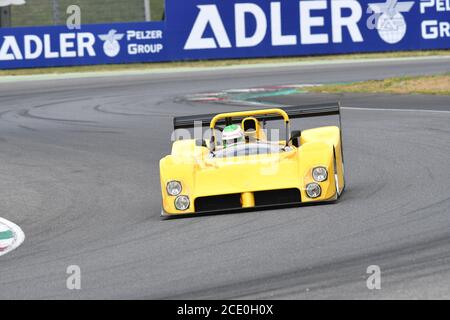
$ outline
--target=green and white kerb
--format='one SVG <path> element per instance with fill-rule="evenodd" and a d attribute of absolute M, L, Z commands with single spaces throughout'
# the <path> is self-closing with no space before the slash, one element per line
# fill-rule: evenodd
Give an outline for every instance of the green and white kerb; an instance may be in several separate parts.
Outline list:
<path fill-rule="evenodd" d="M 224 148 L 228 147 L 231 145 L 238 143 L 244 142 L 244 135 L 243 131 L 239 125 L 232 124 L 224 128 L 222 135 L 222 140 Z"/>

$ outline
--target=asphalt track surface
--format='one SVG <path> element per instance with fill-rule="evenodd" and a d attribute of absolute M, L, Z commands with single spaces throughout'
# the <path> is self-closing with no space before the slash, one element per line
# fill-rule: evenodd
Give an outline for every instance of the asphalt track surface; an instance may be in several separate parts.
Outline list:
<path fill-rule="evenodd" d="M 276 100 L 284 103 L 327 101 L 339 98 L 344 104 L 343 118 L 347 189 L 341 200 L 331 205 L 217 215 L 164 221 L 160 220 L 159 159 L 170 151 L 171 116 L 240 109 L 232 106 L 185 103 L 177 98 L 194 93 L 259 86 L 378 79 L 394 76 L 450 72 L 450 59 L 290 67 L 112 77 L 0 84 L 0 172 L 1 216 L 18 224 L 27 236 L 25 243 L 16 250 L 0 258 L 0 299 L 83 299 L 123 298 L 140 299 L 204 298 L 311 299 L 450 298 L 450 112 L 450 97 L 351 95 L 337 97 L 304 95 Z M 370 291 L 366 286 L 366 268 L 371 265 L 381 266 L 383 289 Z M 82 289 L 71 291 L 66 288 L 66 270 L 69 265 L 79 265 L 82 273 Z"/>

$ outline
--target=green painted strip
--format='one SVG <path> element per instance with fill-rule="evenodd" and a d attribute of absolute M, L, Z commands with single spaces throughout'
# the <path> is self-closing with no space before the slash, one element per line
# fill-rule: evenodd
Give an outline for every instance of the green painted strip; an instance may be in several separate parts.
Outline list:
<path fill-rule="evenodd" d="M 0 240 L 5 240 L 10 239 L 14 237 L 14 235 L 12 231 L 8 230 L 9 231 L 0 232 Z"/>
<path fill-rule="evenodd" d="M 259 99 L 257 98 L 272 97 L 281 96 L 294 94 L 298 92 L 297 89 L 278 89 L 280 90 L 275 90 L 267 92 L 255 92 L 235 95 L 231 94 L 229 95 L 234 98 L 232 99 L 247 101 L 245 100 Z"/>

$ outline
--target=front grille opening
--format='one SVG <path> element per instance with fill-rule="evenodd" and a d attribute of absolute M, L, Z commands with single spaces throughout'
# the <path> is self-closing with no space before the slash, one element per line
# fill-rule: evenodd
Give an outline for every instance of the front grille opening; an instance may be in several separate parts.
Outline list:
<path fill-rule="evenodd" d="M 292 189 L 271 190 L 254 192 L 255 202 L 255 207 L 273 206 L 289 204 L 301 203 L 301 195 L 299 189 L 294 188 Z M 194 203 L 196 212 L 205 212 L 221 210 L 233 210 L 242 208 L 241 199 L 241 193 L 236 194 L 220 195 L 215 196 L 201 197 L 197 198 Z"/>
<path fill-rule="evenodd" d="M 258 206 L 279 205 L 295 203 L 301 203 L 301 195 L 299 189 L 294 188 L 292 189 L 287 189 L 273 190 L 254 192 L 255 201 L 255 205 Z"/>
<path fill-rule="evenodd" d="M 195 200 L 195 208 L 196 212 L 210 211 L 219 210 L 223 210 L 238 209 L 242 207 L 240 200 L 241 194 L 229 194 L 227 195 L 223 195 L 204 197 L 200 197 Z"/>

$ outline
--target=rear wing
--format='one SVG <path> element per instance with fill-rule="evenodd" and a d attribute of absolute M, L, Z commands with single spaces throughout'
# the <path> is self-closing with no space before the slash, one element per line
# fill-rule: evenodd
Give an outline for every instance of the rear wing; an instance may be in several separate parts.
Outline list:
<path fill-rule="evenodd" d="M 290 119 L 314 117 L 337 115 L 339 116 L 339 122 L 341 125 L 340 102 L 335 103 L 329 103 L 309 105 L 280 107 L 278 108 L 285 111 L 288 115 Z M 200 115 L 175 117 L 173 121 L 174 129 L 184 129 L 193 128 L 196 126 L 209 127 L 212 119 L 218 114 L 204 114 Z M 274 114 L 262 114 L 254 117 L 260 121 L 268 121 L 283 120 L 282 116 Z M 234 118 L 230 118 L 219 120 L 215 125 L 227 125 L 241 123 L 244 117 L 236 117 Z"/>

